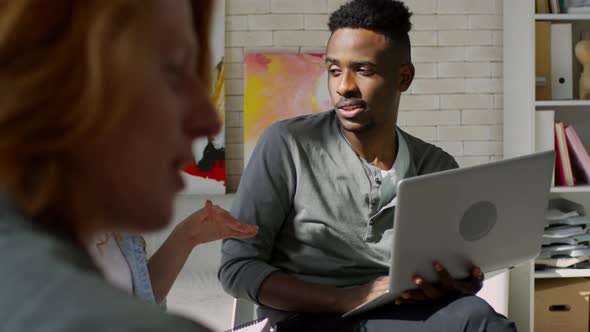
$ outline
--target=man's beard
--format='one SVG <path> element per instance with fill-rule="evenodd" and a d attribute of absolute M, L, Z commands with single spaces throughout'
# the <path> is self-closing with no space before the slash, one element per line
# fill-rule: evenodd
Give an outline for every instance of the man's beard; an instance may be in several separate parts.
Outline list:
<path fill-rule="evenodd" d="M 376 127 L 376 123 L 372 118 L 368 123 L 359 126 L 355 126 L 351 128 L 349 128 L 344 124 L 342 120 L 340 120 L 341 122 L 342 128 L 346 131 L 356 134 L 362 134 L 367 132 L 371 130 Z"/>

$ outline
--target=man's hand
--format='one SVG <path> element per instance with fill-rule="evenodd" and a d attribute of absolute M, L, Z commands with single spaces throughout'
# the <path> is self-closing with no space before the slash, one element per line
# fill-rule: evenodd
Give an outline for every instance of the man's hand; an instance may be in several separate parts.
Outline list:
<path fill-rule="evenodd" d="M 378 278 L 373 281 L 363 285 L 354 287 L 341 289 L 342 293 L 338 302 L 339 313 L 345 313 L 368 301 L 369 301 L 387 292 L 389 288 L 389 276 L 384 276 Z"/>
<path fill-rule="evenodd" d="M 450 295 L 467 294 L 474 295 L 482 288 L 484 277 L 479 267 L 473 266 L 471 269 L 470 277 L 464 279 L 454 280 L 443 265 L 435 262 L 432 267 L 437 271 L 439 278 L 439 283 L 433 284 L 428 282 L 418 275 L 414 276 L 414 282 L 418 288 L 410 290 L 404 292 L 400 298 L 396 300 L 396 304 L 415 303 L 443 298 Z M 390 278 L 387 276 L 377 278 L 373 281 L 363 285 L 349 288 L 339 289 L 339 294 L 337 304 L 338 312 L 343 313 L 347 312 L 362 304 L 382 295 L 388 291 Z"/>
<path fill-rule="evenodd" d="M 257 232 L 257 226 L 242 224 L 228 212 L 217 205 L 213 205 L 211 201 L 207 200 L 204 208 L 200 209 L 192 214 L 180 223 L 177 228 L 180 232 L 187 240 L 190 248 L 200 244 L 226 238 L 243 238 L 255 236 Z"/>
<path fill-rule="evenodd" d="M 484 276 L 479 267 L 473 266 L 470 272 L 470 276 L 464 279 L 454 279 L 442 264 L 435 262 L 433 266 L 439 276 L 439 282 L 436 284 L 429 283 L 419 275 L 414 275 L 413 280 L 418 288 L 416 289 L 405 291 L 400 298 L 396 300 L 396 304 L 415 303 L 442 298 L 447 296 L 464 294 L 471 295 L 475 295 L 483 286 Z"/>

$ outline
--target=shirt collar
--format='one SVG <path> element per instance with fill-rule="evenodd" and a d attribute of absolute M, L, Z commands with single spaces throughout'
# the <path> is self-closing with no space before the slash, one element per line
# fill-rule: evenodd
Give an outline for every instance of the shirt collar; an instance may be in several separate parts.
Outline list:
<path fill-rule="evenodd" d="M 397 176 L 400 180 L 406 177 L 410 164 L 410 155 L 408 146 L 403 134 L 402 134 L 400 130 L 396 126 L 396 130 L 398 145 L 398 150 L 397 154 L 396 159 L 392 168 L 396 173 Z"/>
<path fill-rule="evenodd" d="M 396 132 L 398 144 L 398 149 L 395 161 L 390 171 L 392 170 L 395 172 L 397 180 L 398 181 L 406 177 L 410 166 L 410 154 L 408 146 L 403 134 L 400 129 L 396 125 Z M 342 137 L 346 142 L 348 146 L 352 149 L 352 146 L 344 134 L 341 126 L 338 122 L 338 128 Z"/>

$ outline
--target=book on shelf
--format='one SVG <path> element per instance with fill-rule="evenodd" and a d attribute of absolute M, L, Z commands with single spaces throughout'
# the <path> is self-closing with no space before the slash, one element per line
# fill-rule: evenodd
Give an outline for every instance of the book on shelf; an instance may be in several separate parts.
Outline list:
<path fill-rule="evenodd" d="M 555 181 L 556 185 L 561 186 L 575 186 L 575 181 L 573 173 L 571 161 L 568 149 L 565 131 L 564 122 L 555 122 L 555 144 L 556 158 L 555 177 Z"/>
<path fill-rule="evenodd" d="M 573 163 L 573 167 L 578 170 L 581 175 L 585 181 L 585 183 L 590 183 L 590 156 L 587 151 L 585 147 L 581 141 L 576 131 L 572 125 L 570 125 L 565 128 L 565 132 L 570 155 Z"/>
<path fill-rule="evenodd" d="M 568 4 L 566 0 L 535 0 L 535 13 L 540 14 L 557 14 L 564 13 L 568 12 Z"/>
<path fill-rule="evenodd" d="M 550 12 L 553 14 L 557 14 L 561 13 L 559 0 L 549 0 L 549 2 Z"/>
<path fill-rule="evenodd" d="M 535 7 L 536 13 L 541 14 L 546 14 L 550 12 L 549 4 L 549 0 L 536 0 L 535 3 Z"/>

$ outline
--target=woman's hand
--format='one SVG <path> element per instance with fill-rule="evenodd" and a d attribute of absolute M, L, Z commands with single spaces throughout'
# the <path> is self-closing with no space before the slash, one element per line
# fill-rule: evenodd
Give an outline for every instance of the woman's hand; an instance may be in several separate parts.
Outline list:
<path fill-rule="evenodd" d="M 257 232 L 257 226 L 241 224 L 225 210 L 207 200 L 205 207 L 194 213 L 179 223 L 162 245 L 148 261 L 148 266 L 155 298 L 158 303 L 164 301 L 174 282 L 195 246 L 208 242 L 231 237 L 241 238 L 254 236 Z"/>
<path fill-rule="evenodd" d="M 257 226 L 242 224 L 228 212 L 217 205 L 213 205 L 211 201 L 207 200 L 204 208 L 195 212 L 179 223 L 175 230 L 187 238 L 192 248 L 197 245 L 221 239 L 230 238 L 245 238 L 254 236 L 257 232 Z"/>

